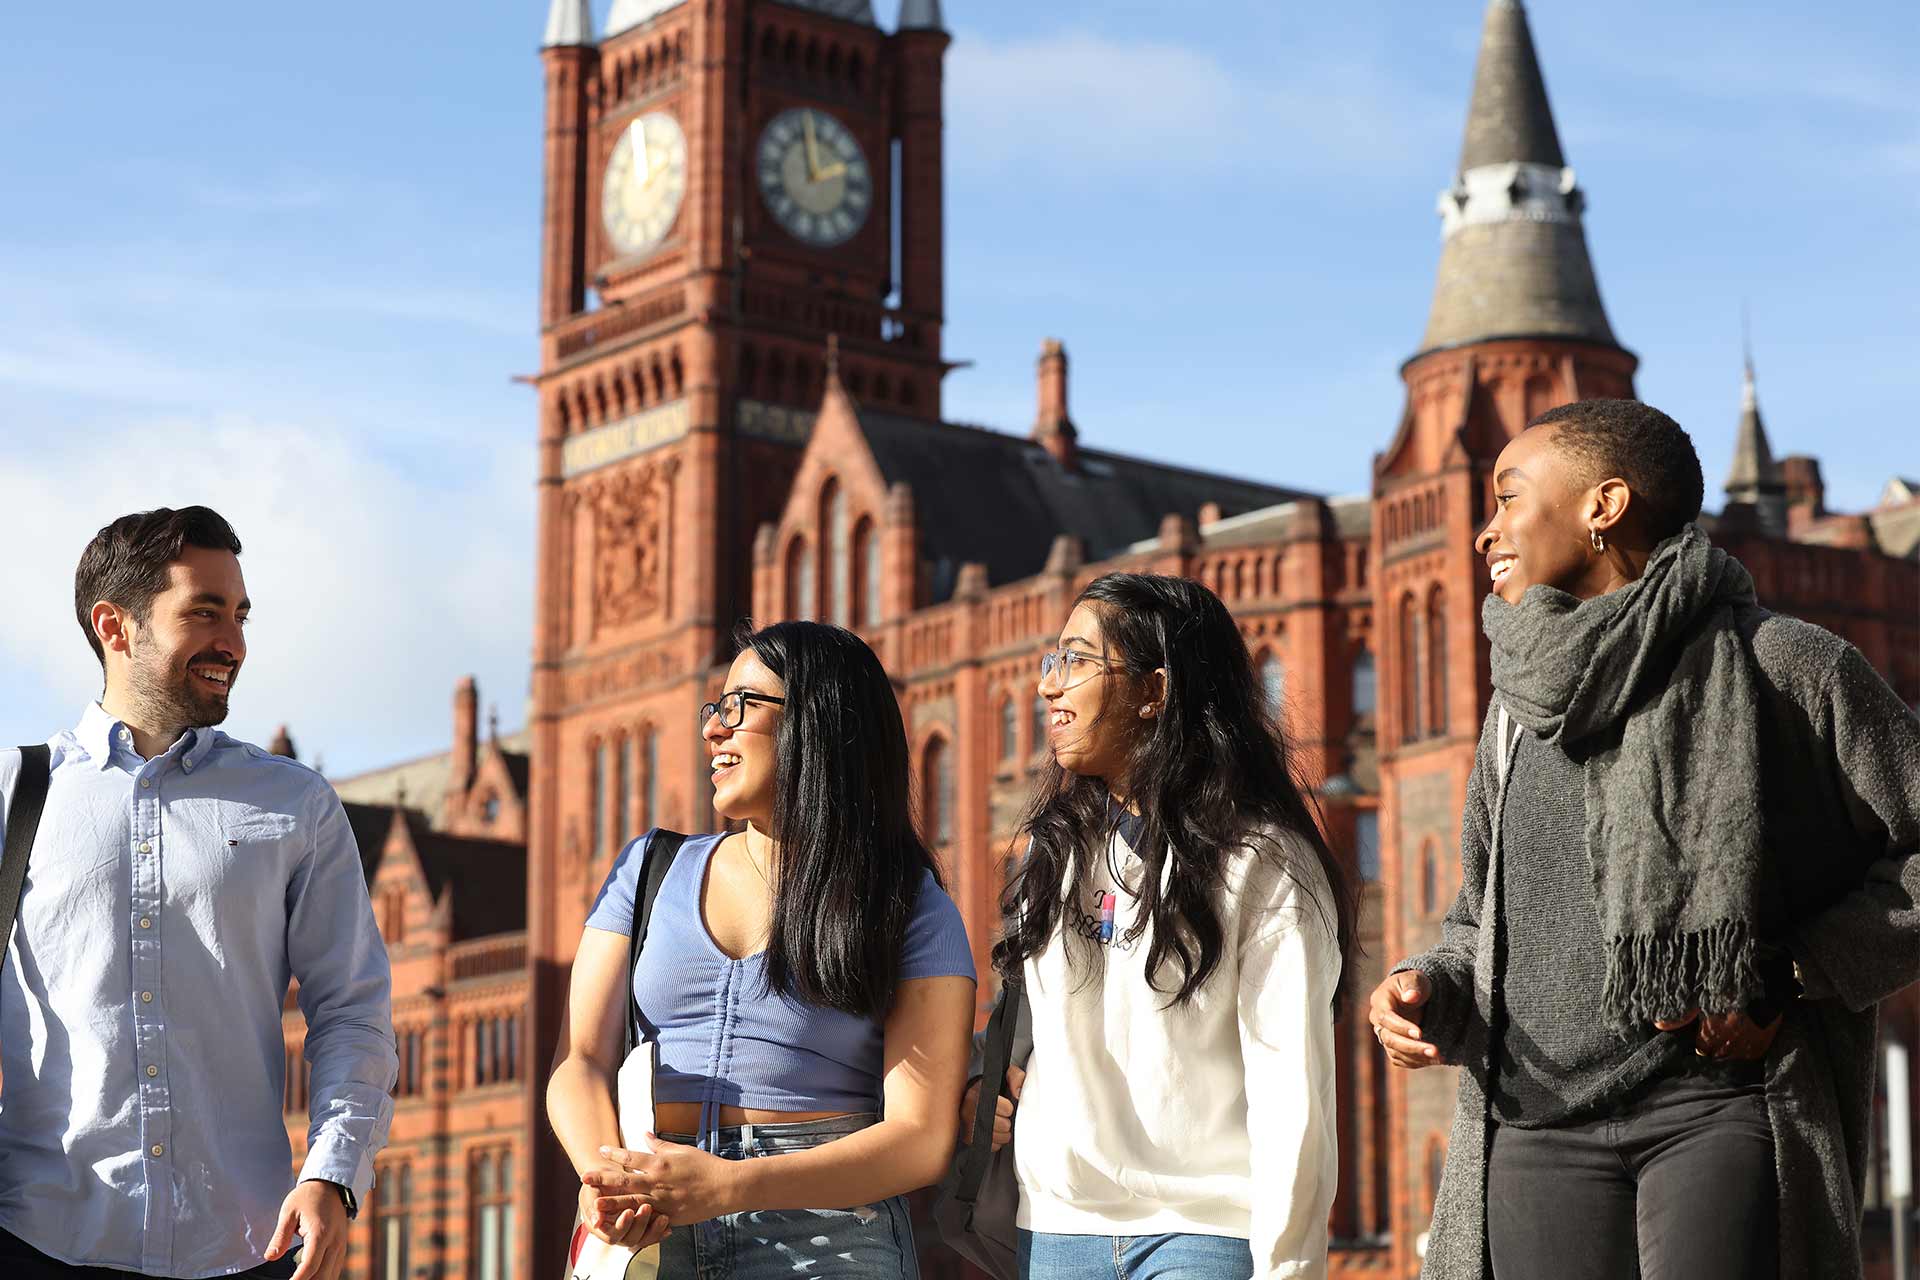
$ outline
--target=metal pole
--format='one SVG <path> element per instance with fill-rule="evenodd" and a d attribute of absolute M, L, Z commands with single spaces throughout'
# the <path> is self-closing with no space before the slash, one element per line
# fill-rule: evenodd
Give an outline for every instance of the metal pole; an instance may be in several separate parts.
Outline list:
<path fill-rule="evenodd" d="M 1887 1104 L 1888 1196 L 1890 1203 L 1894 1277 L 1898 1280 L 1911 1280 L 1908 1241 L 1913 1196 L 1912 1121 L 1909 1098 L 1909 1056 L 1904 1046 L 1889 1038 L 1885 1048 Z"/>

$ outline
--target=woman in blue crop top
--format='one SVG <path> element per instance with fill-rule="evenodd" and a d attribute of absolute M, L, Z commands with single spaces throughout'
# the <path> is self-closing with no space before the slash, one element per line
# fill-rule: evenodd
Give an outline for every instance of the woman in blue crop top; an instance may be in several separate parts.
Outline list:
<path fill-rule="evenodd" d="M 612 1087 L 621 1056 L 626 963 L 636 882 L 647 836 L 628 844 L 601 890 L 576 953 L 560 1053 L 548 1090 L 548 1116 L 582 1180 L 581 1205 L 596 1235 L 629 1244 L 662 1243 L 662 1275 L 912 1277 L 919 1272 L 903 1194 L 936 1181 L 948 1167 L 973 1021 L 975 966 L 961 919 L 911 821 L 906 736 L 891 683 L 873 652 L 852 632 L 816 623 L 789 621 L 744 636 L 721 697 L 701 710 L 717 813 L 745 830 L 687 839 L 661 884 L 632 981 L 640 1022 L 657 1055 L 652 1153 L 621 1149 Z"/>

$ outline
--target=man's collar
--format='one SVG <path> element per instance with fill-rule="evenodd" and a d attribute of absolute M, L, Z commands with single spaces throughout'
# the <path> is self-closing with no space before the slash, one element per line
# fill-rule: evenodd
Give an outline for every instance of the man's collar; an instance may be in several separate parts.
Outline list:
<path fill-rule="evenodd" d="M 122 722 L 105 711 L 97 700 L 88 704 L 74 733 L 77 740 L 97 770 L 103 771 L 110 766 L 113 751 L 117 745 L 134 754 L 133 734 Z M 181 755 L 181 763 L 189 770 L 199 766 L 215 745 L 219 731 L 211 727 L 188 729 L 183 735 L 187 744 Z"/>

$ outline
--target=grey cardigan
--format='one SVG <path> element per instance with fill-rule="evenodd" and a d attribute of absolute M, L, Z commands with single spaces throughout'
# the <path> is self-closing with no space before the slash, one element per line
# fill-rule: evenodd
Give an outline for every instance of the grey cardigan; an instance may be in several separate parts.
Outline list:
<path fill-rule="evenodd" d="M 1766 1060 L 1766 1086 L 1778 1173 L 1782 1280 L 1860 1280 L 1861 1199 L 1868 1153 L 1877 1003 L 1920 978 L 1920 722 L 1851 644 L 1816 626 L 1755 607 L 1741 610 L 1739 628 L 1755 660 L 1761 692 L 1759 768 L 1770 876 L 1768 941 L 1786 946 L 1799 966 L 1806 995 L 1788 1011 Z M 1448 1062 L 1462 1066 L 1452 1134 L 1422 1272 L 1423 1280 L 1487 1280 L 1486 1207 L 1488 1024 L 1493 1006 L 1492 914 L 1503 823 L 1525 818 L 1505 811 L 1495 706 L 1482 729 L 1463 822 L 1461 893 L 1445 920 L 1441 945 L 1398 966 L 1420 970 L 1436 987 L 1423 1027 Z M 1501 974 L 1509 985 L 1554 982 L 1554 974 Z"/>

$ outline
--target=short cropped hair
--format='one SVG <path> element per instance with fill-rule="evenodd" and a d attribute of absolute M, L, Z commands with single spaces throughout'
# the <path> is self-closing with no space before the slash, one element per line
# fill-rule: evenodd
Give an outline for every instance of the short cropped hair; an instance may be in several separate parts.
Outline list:
<path fill-rule="evenodd" d="M 149 621 L 153 598 L 167 588 L 169 565 L 180 559 L 185 546 L 241 553 L 241 543 L 228 521 L 207 506 L 194 506 L 178 509 L 163 508 L 122 516 L 101 529 L 84 550 L 75 574 L 75 610 L 80 627 L 104 668 L 104 650 L 92 626 L 93 605 L 105 600 L 127 610 L 143 625 Z"/>
<path fill-rule="evenodd" d="M 1699 457 L 1687 432 L 1670 416 L 1636 399 L 1590 399 L 1558 406 L 1535 417 L 1527 427 L 1556 426 L 1553 444 L 1573 458 L 1592 483 L 1615 476 L 1625 480 L 1634 498 L 1642 505 L 1648 530 L 1656 542 L 1675 535 L 1699 517 L 1704 499 L 1704 479 Z"/>

